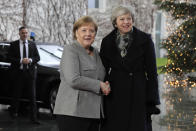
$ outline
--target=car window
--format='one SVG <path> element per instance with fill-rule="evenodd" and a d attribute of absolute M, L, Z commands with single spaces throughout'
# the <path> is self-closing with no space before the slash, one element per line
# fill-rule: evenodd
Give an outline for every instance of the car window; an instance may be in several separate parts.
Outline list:
<path fill-rule="evenodd" d="M 7 62 L 7 57 L 8 51 L 10 44 L 4 43 L 0 43 L 0 62 Z"/>

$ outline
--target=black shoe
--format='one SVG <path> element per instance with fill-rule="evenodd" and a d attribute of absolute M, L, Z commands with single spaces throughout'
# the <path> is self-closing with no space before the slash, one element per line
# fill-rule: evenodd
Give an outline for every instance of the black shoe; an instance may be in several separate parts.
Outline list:
<path fill-rule="evenodd" d="M 41 123 L 37 120 L 31 120 L 32 124 L 40 125 Z"/>

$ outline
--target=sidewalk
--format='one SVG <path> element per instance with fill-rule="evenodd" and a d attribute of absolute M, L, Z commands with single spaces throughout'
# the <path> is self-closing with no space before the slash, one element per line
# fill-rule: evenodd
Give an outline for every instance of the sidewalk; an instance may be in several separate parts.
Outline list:
<path fill-rule="evenodd" d="M 7 109 L 7 106 L 3 105 L 0 105 L 0 131 L 58 131 L 57 125 L 55 120 L 51 116 L 49 113 L 41 112 L 39 118 L 40 123 L 41 121 L 41 125 L 37 125 L 33 124 L 29 121 L 29 117 L 25 116 L 21 116 L 15 119 L 11 118 Z"/>

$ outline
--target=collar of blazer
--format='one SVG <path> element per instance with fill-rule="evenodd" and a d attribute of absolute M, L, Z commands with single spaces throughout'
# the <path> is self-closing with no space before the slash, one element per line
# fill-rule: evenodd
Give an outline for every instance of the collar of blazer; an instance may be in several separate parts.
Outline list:
<path fill-rule="evenodd" d="M 79 50 L 80 51 L 88 55 L 88 54 L 85 48 L 83 47 L 82 46 L 77 40 L 74 40 L 73 42 L 73 46 Z M 94 54 L 94 47 L 91 46 L 90 49 Z"/>
<path fill-rule="evenodd" d="M 133 26 L 133 38 L 132 45 L 128 48 L 132 48 L 130 47 L 143 43 L 145 40 L 146 42 L 146 39 L 147 33 L 144 32 L 140 30 Z M 109 49 L 112 50 L 116 52 L 117 50 L 118 52 L 118 48 L 116 42 L 116 36 L 117 28 L 115 28 L 107 37 L 108 40 L 109 38 L 110 42 L 111 43 L 107 43 L 111 45 L 109 46 L 113 48 Z"/>

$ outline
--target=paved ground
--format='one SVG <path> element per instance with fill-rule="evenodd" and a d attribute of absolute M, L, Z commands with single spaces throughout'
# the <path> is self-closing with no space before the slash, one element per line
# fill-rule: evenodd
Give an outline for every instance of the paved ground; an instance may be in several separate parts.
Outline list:
<path fill-rule="evenodd" d="M 0 116 L 0 131 L 58 131 L 58 129 L 56 123 L 54 119 L 49 113 L 45 112 L 43 112 L 39 113 L 39 120 L 41 123 L 41 125 L 36 125 L 32 124 L 27 116 L 20 116 L 19 118 L 13 119 L 9 116 L 9 113 L 5 106 L 0 106 L 1 107 Z"/>
<path fill-rule="evenodd" d="M 196 88 L 190 88 L 186 86 L 178 88 L 175 88 L 171 86 L 165 85 L 164 76 L 162 75 L 163 76 L 159 76 L 160 94 L 161 98 L 161 106 L 160 104 L 161 113 L 160 115 L 152 116 L 153 122 L 153 131 L 196 131 Z M 24 116 L 21 116 L 15 120 L 12 119 L 9 115 L 7 108 L 8 107 L 4 105 L 0 105 L 0 131 L 58 131 L 57 125 L 54 118 L 52 117 L 51 116 L 48 110 L 42 109 L 40 111 L 39 119 L 41 123 L 41 125 L 34 125 L 30 123 L 28 117 Z"/>
<path fill-rule="evenodd" d="M 153 131 L 196 131 L 196 87 L 189 87 L 186 81 L 177 81 L 173 80 L 176 79 L 171 77 L 161 75 L 159 78 L 160 91 L 161 103 L 160 107 L 161 111 L 161 114 L 157 116 L 152 116 L 153 122 Z M 170 85 L 165 83 L 170 82 Z M 173 84 L 172 81 L 176 81 Z"/>

